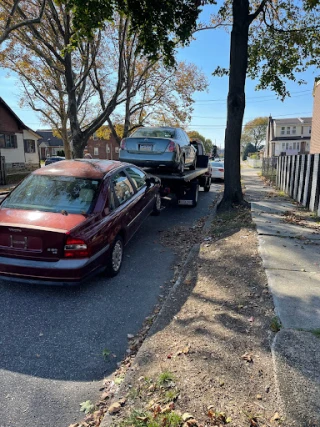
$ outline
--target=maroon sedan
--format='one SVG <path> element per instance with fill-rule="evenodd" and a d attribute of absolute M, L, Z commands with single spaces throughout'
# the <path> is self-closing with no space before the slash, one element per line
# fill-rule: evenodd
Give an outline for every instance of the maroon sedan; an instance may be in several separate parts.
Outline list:
<path fill-rule="evenodd" d="M 150 213 L 160 214 L 161 202 L 159 191 L 160 183 L 158 178 L 147 175 L 136 166 L 115 161 L 97 160 L 65 160 L 37 170 L 31 174 L 4 199 L 0 206 L 0 277 L 7 280 L 32 283 L 61 285 L 70 284 L 79 284 L 85 279 L 105 269 L 112 277 L 119 272 L 122 263 L 124 246 L 130 239 Z"/>

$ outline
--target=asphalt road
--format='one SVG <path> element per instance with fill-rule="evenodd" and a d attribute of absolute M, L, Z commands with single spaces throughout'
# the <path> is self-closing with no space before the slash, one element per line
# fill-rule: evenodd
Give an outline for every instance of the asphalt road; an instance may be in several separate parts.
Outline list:
<path fill-rule="evenodd" d="M 100 275 L 78 289 L 69 288 L 30 286 L 0 281 L 0 297 L 1 301 L 0 322 L 1 329 L 0 340 L 0 427 L 66 427 L 82 418 L 83 414 L 79 412 L 79 403 L 88 400 L 95 401 L 100 394 L 101 380 L 116 370 L 117 362 L 122 360 L 127 348 L 127 334 L 134 334 L 138 332 L 146 316 L 150 315 L 163 290 L 164 282 L 172 278 L 173 253 L 159 244 L 159 231 L 169 229 L 176 225 L 191 225 L 198 219 L 208 214 L 210 206 L 221 184 L 212 184 L 210 193 L 200 192 L 197 208 L 179 207 L 169 201 L 159 217 L 149 217 L 126 248 L 125 259 L 120 273 L 116 278 L 110 279 Z M 117 357 L 103 357 L 104 350 L 109 351 Z"/>

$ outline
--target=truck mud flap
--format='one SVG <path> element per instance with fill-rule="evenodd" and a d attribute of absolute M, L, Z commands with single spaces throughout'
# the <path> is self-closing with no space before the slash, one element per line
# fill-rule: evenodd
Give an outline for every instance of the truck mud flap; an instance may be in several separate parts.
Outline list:
<path fill-rule="evenodd" d="M 199 189 L 199 184 L 198 180 L 196 180 L 191 182 L 190 181 L 189 185 L 183 186 L 177 194 L 177 199 L 178 205 L 185 206 L 189 206 L 193 207 L 197 206 L 198 201 Z"/>

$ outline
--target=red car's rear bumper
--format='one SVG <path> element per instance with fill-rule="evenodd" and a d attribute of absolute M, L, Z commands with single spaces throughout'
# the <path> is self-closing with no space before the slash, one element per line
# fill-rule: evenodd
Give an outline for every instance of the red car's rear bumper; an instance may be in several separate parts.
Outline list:
<path fill-rule="evenodd" d="M 4 280 L 14 282 L 33 284 L 64 286 L 75 286 L 79 285 L 90 277 L 104 269 L 104 261 L 108 255 L 109 246 L 91 258 L 75 259 L 61 259 L 56 262 L 38 261 L 24 259 L 4 257 L 0 257 L 0 280 Z"/>

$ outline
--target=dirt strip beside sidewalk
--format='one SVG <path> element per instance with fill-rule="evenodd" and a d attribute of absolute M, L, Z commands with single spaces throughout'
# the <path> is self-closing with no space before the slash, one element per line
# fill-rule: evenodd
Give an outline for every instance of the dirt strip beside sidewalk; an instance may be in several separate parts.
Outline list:
<path fill-rule="evenodd" d="M 225 425 L 241 427 L 256 426 L 294 426 L 292 422 L 285 419 L 278 397 L 270 348 L 274 333 L 278 328 L 273 305 L 267 286 L 267 281 L 258 251 L 257 235 L 248 210 L 240 210 L 235 213 L 222 215 L 214 219 L 211 229 L 191 258 L 178 285 L 170 295 L 151 330 L 149 335 L 142 345 L 113 402 L 119 403 L 115 415 L 107 414 L 100 426 L 162 427 L 171 426 L 200 426 Z"/>

